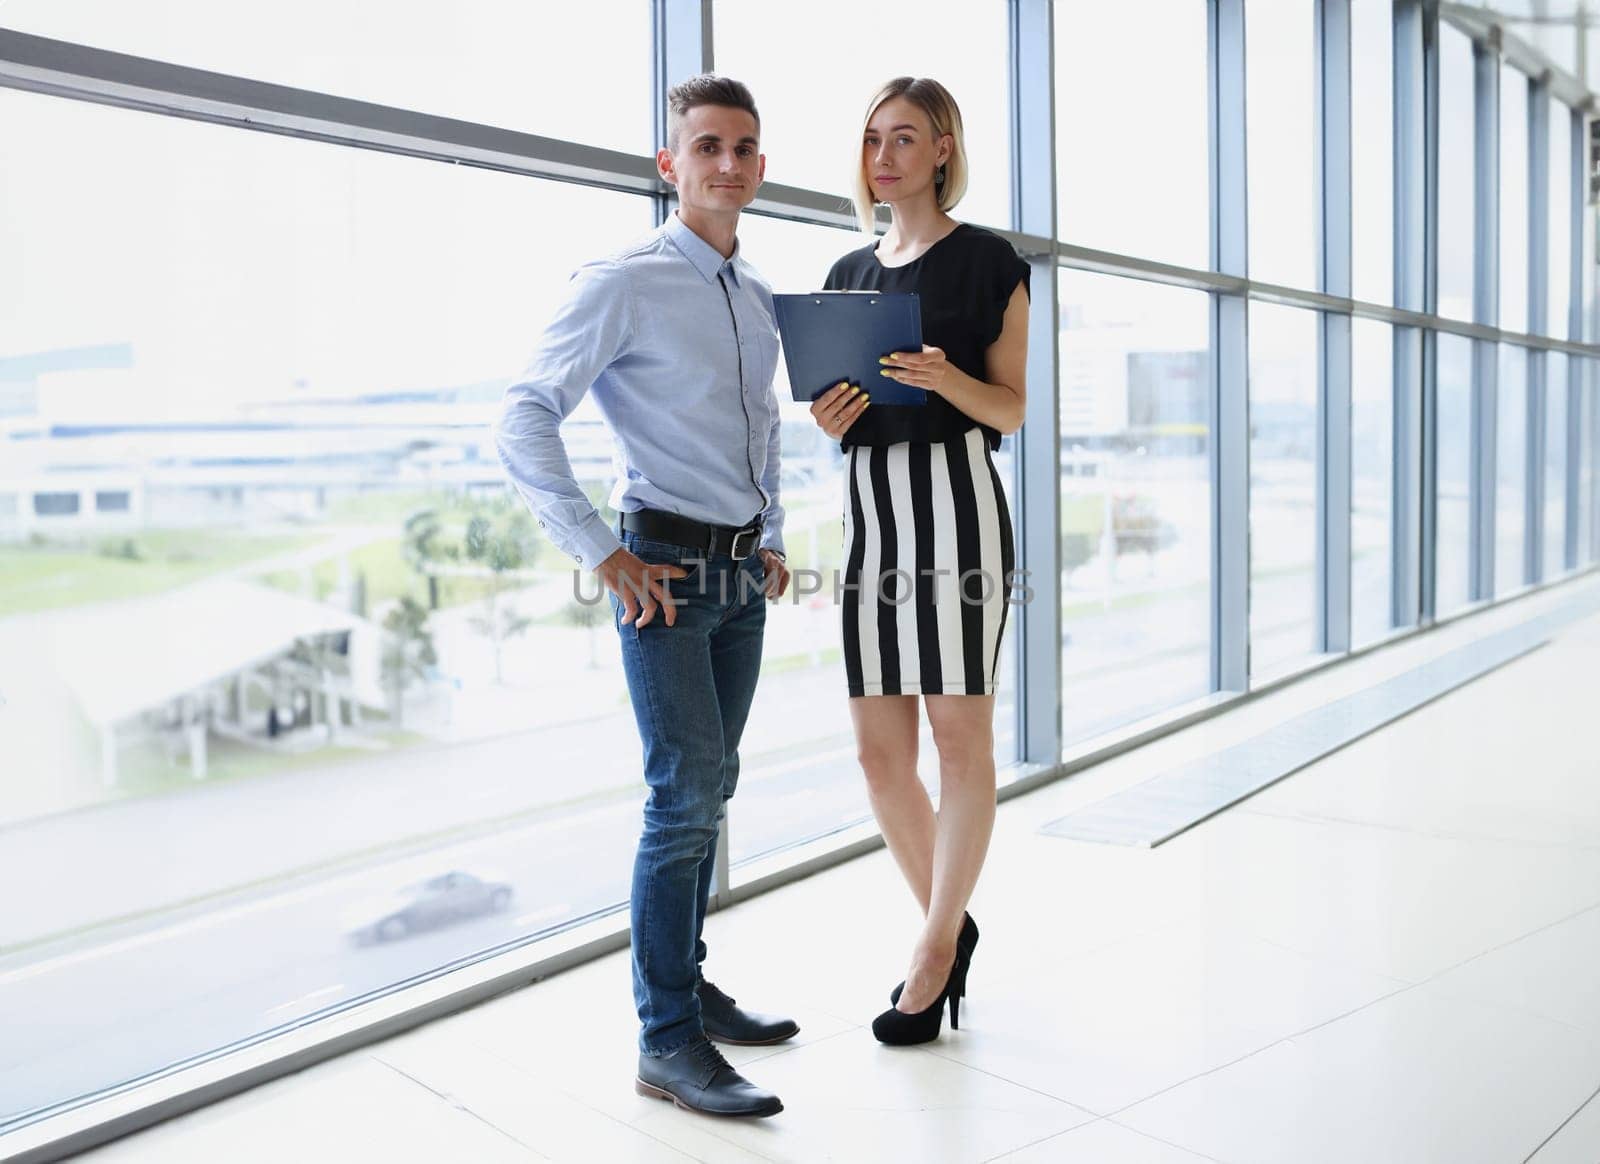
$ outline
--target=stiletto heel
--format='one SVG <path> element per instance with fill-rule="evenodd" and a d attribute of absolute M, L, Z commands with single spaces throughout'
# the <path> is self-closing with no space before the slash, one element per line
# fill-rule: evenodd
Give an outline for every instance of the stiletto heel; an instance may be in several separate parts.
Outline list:
<path fill-rule="evenodd" d="M 969 913 L 964 915 L 963 925 L 957 939 L 958 949 L 965 951 L 968 965 L 970 965 L 971 958 L 979 937 L 979 932 L 975 922 Z M 905 985 L 903 981 L 893 988 L 890 995 L 891 1005 L 897 1005 Z M 964 998 L 966 991 L 965 974 L 963 974 L 958 993 Z"/>

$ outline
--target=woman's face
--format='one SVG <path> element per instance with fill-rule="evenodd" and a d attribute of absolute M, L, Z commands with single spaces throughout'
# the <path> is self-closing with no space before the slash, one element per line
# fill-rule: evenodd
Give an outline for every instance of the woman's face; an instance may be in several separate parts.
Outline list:
<path fill-rule="evenodd" d="M 936 136 L 926 114 L 915 104 L 901 96 L 884 101 L 873 113 L 864 132 L 862 148 L 862 166 L 876 200 L 889 203 L 903 201 L 932 189 L 936 169 L 948 159 L 952 143 L 949 135 Z"/>

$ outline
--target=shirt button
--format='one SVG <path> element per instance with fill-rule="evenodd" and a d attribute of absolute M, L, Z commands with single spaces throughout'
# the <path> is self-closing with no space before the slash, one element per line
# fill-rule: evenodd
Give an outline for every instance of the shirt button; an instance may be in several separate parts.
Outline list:
<path fill-rule="evenodd" d="M 576 560 L 578 564 L 583 564 L 584 560 L 581 555 L 577 555 Z"/>

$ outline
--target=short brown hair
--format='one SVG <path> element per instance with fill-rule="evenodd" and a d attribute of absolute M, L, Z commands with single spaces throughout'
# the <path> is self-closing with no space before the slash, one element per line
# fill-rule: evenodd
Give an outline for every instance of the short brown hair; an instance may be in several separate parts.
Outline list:
<path fill-rule="evenodd" d="M 744 110 L 755 120 L 758 134 L 760 129 L 760 117 L 750 90 L 742 82 L 714 74 L 701 74 L 685 80 L 670 88 L 667 94 L 668 122 L 667 149 L 675 151 L 680 127 L 683 119 L 692 108 L 708 105 L 724 106 Z"/>
<path fill-rule="evenodd" d="M 862 120 L 863 132 L 880 105 L 893 98 L 904 98 L 919 108 L 928 118 L 935 137 L 950 135 L 953 139 L 952 154 L 942 168 L 945 181 L 938 187 L 937 204 L 939 209 L 948 212 L 961 200 L 967 188 L 968 166 L 961 113 L 953 97 L 943 85 L 933 79 L 901 76 L 887 82 L 871 97 Z M 853 197 L 860 231 L 869 234 L 875 233 L 874 207 L 875 200 L 861 156 L 861 144 L 858 138 L 856 172 Z"/>

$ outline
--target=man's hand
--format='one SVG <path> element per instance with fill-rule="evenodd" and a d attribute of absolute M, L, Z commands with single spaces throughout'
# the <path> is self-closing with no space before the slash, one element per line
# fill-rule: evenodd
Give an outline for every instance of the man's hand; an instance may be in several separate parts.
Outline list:
<path fill-rule="evenodd" d="M 675 565 L 645 563 L 623 546 L 609 556 L 595 569 L 595 573 L 608 588 L 618 596 L 625 610 L 622 625 L 634 623 L 640 628 L 650 624 L 659 605 L 663 610 L 666 626 L 675 625 L 676 604 L 667 585 L 667 579 L 686 577 L 687 570 Z"/>
<path fill-rule="evenodd" d="M 789 584 L 791 575 L 782 557 L 772 549 L 762 548 L 757 551 L 765 569 L 764 584 L 764 592 L 769 601 L 776 601 L 783 596 Z"/>

